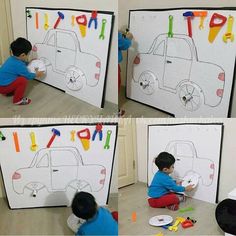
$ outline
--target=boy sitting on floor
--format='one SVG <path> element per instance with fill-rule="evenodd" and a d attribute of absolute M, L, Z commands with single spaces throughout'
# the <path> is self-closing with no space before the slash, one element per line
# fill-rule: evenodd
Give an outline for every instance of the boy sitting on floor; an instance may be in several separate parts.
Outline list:
<path fill-rule="evenodd" d="M 10 44 L 11 51 L 13 55 L 8 58 L 5 62 L 0 68 L 0 94 L 7 95 L 13 95 L 13 103 L 17 105 L 26 105 L 30 103 L 31 99 L 24 97 L 24 93 L 28 82 L 28 80 L 32 80 L 38 77 L 43 77 L 45 72 L 40 72 L 36 70 L 36 73 L 30 73 L 27 68 L 27 63 L 30 51 L 32 50 L 32 46 L 30 42 L 23 38 L 19 38 Z"/>
<path fill-rule="evenodd" d="M 193 185 L 189 185 L 185 187 L 177 185 L 176 181 L 169 176 L 173 171 L 174 169 L 175 158 L 170 154 L 166 152 L 162 152 L 156 157 L 155 162 L 155 163 L 159 170 L 156 172 L 154 176 L 150 186 L 149 185 L 148 194 L 149 198 L 148 201 L 149 205 L 154 208 L 159 208 L 166 207 L 171 210 L 178 210 L 179 206 L 179 202 L 184 201 L 184 195 L 177 194 L 174 192 L 179 192 L 190 191 L 193 189 Z"/>

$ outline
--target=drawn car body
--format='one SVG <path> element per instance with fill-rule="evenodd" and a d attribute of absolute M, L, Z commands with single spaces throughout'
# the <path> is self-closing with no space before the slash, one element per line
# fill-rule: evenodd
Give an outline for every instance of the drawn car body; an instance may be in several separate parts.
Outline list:
<path fill-rule="evenodd" d="M 23 194 L 25 189 L 26 188 L 33 191 L 38 191 L 45 188 L 50 192 L 59 191 L 67 191 L 67 188 L 70 187 L 75 190 L 81 190 L 85 188 L 93 192 L 98 191 L 102 189 L 104 185 L 106 174 L 106 170 L 104 166 L 100 165 L 91 164 L 87 165 L 84 164 L 81 156 L 77 148 L 73 147 L 56 147 L 52 148 L 45 148 L 40 150 L 36 153 L 30 166 L 23 168 L 18 169 L 13 173 L 12 178 L 12 182 L 14 191 L 19 194 Z M 94 182 L 94 175 L 98 177 Z"/>
<path fill-rule="evenodd" d="M 160 34 L 155 39 L 151 47 L 147 53 L 139 53 L 134 61 L 133 68 L 133 80 L 139 84 L 144 93 L 151 94 L 158 88 L 163 89 L 169 92 L 176 93 L 181 97 L 184 93 L 191 94 L 196 97 L 197 95 L 207 105 L 213 107 L 219 105 L 222 99 L 223 95 L 225 79 L 225 72 L 220 66 L 213 63 L 200 61 L 198 59 L 197 51 L 193 39 L 186 35 L 180 34 L 175 34 L 173 38 L 169 38 L 167 34 Z M 197 106 L 191 110 L 195 110 L 200 106 Z"/>
<path fill-rule="evenodd" d="M 167 145 L 165 151 L 172 154 L 175 158 L 175 168 L 173 173 L 173 177 L 176 179 L 183 179 L 186 175 L 193 174 L 197 174 L 201 180 L 202 184 L 206 186 L 208 186 L 212 184 L 214 177 L 215 166 L 213 161 L 207 158 L 202 158 L 197 156 L 197 152 L 193 142 L 191 141 L 180 140 L 170 141 Z M 155 164 L 155 159 L 153 159 L 153 161 L 152 170 L 154 174 L 158 169 Z"/>
<path fill-rule="evenodd" d="M 96 86 L 98 83 L 100 75 L 101 65 L 100 59 L 96 56 L 92 54 L 86 53 L 81 51 L 79 40 L 75 32 L 66 30 L 56 29 L 52 29 L 47 32 L 43 43 L 37 43 L 34 45 L 34 49 L 37 53 L 38 58 L 43 60 L 47 66 L 52 66 L 52 70 L 57 73 L 64 74 L 66 78 L 70 76 L 77 76 L 81 77 L 86 80 L 87 85 L 92 86 Z"/>

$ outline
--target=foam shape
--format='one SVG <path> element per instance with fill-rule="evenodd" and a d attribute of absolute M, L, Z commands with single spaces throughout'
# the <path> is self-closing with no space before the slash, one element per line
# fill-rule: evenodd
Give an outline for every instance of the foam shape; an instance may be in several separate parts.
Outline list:
<path fill-rule="evenodd" d="M 46 68 L 45 64 L 42 60 L 36 59 L 37 60 L 33 60 L 29 63 L 28 68 L 28 69 L 31 73 L 35 73 L 36 68 L 38 68 L 38 71 L 46 72 Z"/>
<path fill-rule="evenodd" d="M 193 185 L 193 188 L 195 188 L 198 184 L 199 175 L 195 173 L 194 174 L 190 174 L 185 176 L 183 179 L 182 186 L 185 187 L 189 185 Z"/>
<path fill-rule="evenodd" d="M 173 218 L 171 216 L 167 215 L 158 215 L 156 216 L 155 216 L 151 218 L 150 217 L 149 223 L 150 225 L 155 226 L 162 226 L 170 224 L 173 220 Z"/>

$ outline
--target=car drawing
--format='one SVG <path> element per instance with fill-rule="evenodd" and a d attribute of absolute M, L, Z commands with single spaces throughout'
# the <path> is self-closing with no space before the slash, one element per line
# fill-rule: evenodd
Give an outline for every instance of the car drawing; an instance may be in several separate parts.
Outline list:
<path fill-rule="evenodd" d="M 30 166 L 18 169 L 13 173 L 12 178 L 12 183 L 14 191 L 18 194 L 23 194 L 26 189 L 32 191 L 32 194 L 35 194 L 42 189 L 46 188 L 48 192 L 63 191 L 67 191 L 68 188 L 71 188 L 76 191 L 80 190 L 94 192 L 100 191 L 104 185 L 106 174 L 106 170 L 104 166 L 100 165 L 91 164 L 87 165 L 84 164 L 81 156 L 77 148 L 73 147 L 55 147 L 51 148 L 47 148 L 41 149 L 36 153 Z"/>
<path fill-rule="evenodd" d="M 175 158 L 175 165 L 174 163 L 175 168 L 173 174 L 174 179 L 178 179 L 182 180 L 185 176 L 194 174 L 199 176 L 199 181 L 201 178 L 202 185 L 209 186 L 212 184 L 214 177 L 215 166 L 213 161 L 207 158 L 198 157 L 196 149 L 193 142 L 192 141 L 180 140 L 173 140 L 175 141 L 170 141 L 167 145 L 165 151 L 172 154 Z M 155 157 L 153 160 L 152 166 L 152 170 L 153 174 L 158 170 L 157 166 L 155 164 Z"/>
<path fill-rule="evenodd" d="M 47 32 L 43 43 L 36 43 L 32 49 L 36 52 L 39 59 L 43 60 L 46 66 L 52 66 L 52 70 L 57 73 L 65 75 L 65 80 L 67 87 L 71 90 L 79 90 L 86 84 L 89 86 L 93 87 L 97 85 L 99 81 L 101 68 L 101 64 L 100 59 L 96 56 L 92 54 L 86 53 L 81 51 L 80 44 L 79 40 L 75 32 L 67 30 L 56 29 L 52 29 Z"/>
<path fill-rule="evenodd" d="M 194 111 L 200 108 L 204 104 L 211 107 L 218 106 L 221 102 L 223 96 L 225 80 L 225 72 L 219 65 L 209 62 L 200 61 L 198 58 L 197 50 L 193 39 L 187 35 L 179 34 L 175 34 L 172 38 L 165 34 L 161 34 L 156 37 L 147 53 L 139 53 L 135 58 L 133 65 L 133 80 L 138 83 L 140 88 L 144 94 L 149 95 L 153 94 L 158 89 L 177 94 L 179 100 L 183 107 L 190 111 Z"/>

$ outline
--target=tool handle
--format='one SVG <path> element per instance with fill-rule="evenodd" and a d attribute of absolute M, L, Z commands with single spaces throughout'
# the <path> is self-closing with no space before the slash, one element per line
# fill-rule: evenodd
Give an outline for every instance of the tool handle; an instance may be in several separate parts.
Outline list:
<path fill-rule="evenodd" d="M 50 147 L 56 136 L 56 134 L 53 134 L 47 145 L 47 148 L 51 148 Z"/>
<path fill-rule="evenodd" d="M 13 132 L 13 135 L 15 147 L 16 152 L 20 152 L 20 148 L 19 143 L 18 136 L 17 132 Z"/>

